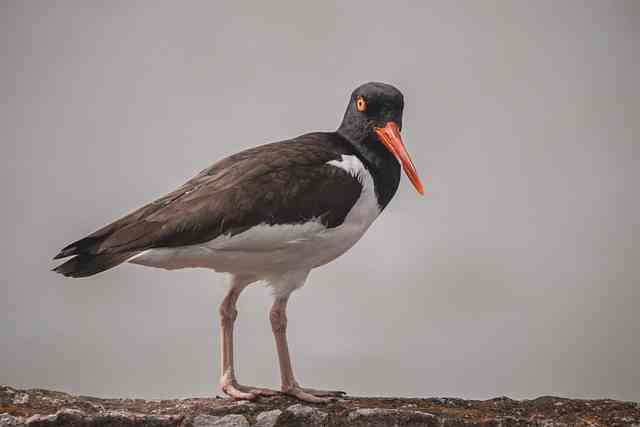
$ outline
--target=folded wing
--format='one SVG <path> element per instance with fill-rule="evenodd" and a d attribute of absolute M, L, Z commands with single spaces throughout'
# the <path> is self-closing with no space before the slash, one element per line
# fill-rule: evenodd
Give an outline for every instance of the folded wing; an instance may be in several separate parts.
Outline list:
<path fill-rule="evenodd" d="M 236 235 L 258 224 L 296 224 L 315 219 L 330 228 L 340 224 L 360 195 L 361 187 L 358 181 L 346 171 L 326 164 L 340 155 L 342 144 L 333 134 L 318 133 L 305 135 L 293 140 L 264 145 L 230 156 L 205 170 L 178 189 L 87 236 L 63 248 L 55 258 L 75 256 L 54 270 L 72 277 L 88 276 L 112 267 L 147 249 L 193 245 L 209 241 L 221 235 Z"/>

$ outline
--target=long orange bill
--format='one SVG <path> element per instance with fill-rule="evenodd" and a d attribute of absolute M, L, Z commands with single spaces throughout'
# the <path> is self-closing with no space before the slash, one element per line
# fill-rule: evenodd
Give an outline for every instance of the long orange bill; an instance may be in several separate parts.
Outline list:
<path fill-rule="evenodd" d="M 400 162 L 405 173 L 418 192 L 424 195 L 424 188 L 419 178 L 416 170 L 408 153 L 403 144 L 397 124 L 392 121 L 388 121 L 384 127 L 380 128 L 374 128 L 374 130 L 381 141 L 385 146 L 396 158 Z"/>

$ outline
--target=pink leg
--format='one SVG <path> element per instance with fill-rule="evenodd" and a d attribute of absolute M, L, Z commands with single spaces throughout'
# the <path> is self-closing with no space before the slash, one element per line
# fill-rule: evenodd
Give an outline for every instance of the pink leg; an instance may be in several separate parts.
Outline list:
<path fill-rule="evenodd" d="M 331 401 L 331 399 L 319 396 L 343 396 L 345 392 L 308 389 L 300 387 L 294 376 L 288 346 L 286 335 L 287 318 L 286 315 L 286 307 L 288 300 L 288 295 L 284 297 L 277 297 L 270 312 L 270 319 L 276 344 L 280 367 L 281 375 L 281 389 L 284 393 L 295 397 L 303 401 L 314 403 L 323 403 Z"/>
<path fill-rule="evenodd" d="M 264 388 L 239 385 L 235 377 L 233 351 L 233 328 L 235 320 L 237 316 L 236 304 L 240 294 L 244 288 L 255 281 L 254 276 L 232 275 L 230 288 L 219 308 L 220 324 L 221 358 L 221 373 L 220 384 L 223 391 L 230 396 L 237 399 L 253 400 L 259 395 L 277 395 L 278 392 Z"/>

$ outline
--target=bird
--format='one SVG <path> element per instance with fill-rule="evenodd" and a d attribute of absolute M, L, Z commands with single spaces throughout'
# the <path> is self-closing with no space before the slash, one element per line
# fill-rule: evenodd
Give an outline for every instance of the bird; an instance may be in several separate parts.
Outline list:
<path fill-rule="evenodd" d="M 355 244 L 389 203 L 399 187 L 402 169 L 419 194 L 424 194 L 424 188 L 401 137 L 404 96 L 397 88 L 387 83 L 369 82 L 359 86 L 351 94 L 341 123 L 336 131 L 308 133 L 291 139 L 265 144 L 236 153 L 213 164 L 175 190 L 60 250 L 54 259 L 69 258 L 52 270 L 69 278 L 88 277 L 125 263 L 130 263 L 169 270 L 188 268 L 205 268 L 229 275 L 229 289 L 218 309 L 220 337 L 220 389 L 233 399 L 252 400 L 262 396 L 287 395 L 304 402 L 323 403 L 345 395 L 344 391 L 311 389 L 301 386 L 294 375 L 286 334 L 287 324 L 286 309 L 291 293 L 303 286 L 311 270 L 326 264 L 343 254 Z M 269 316 L 278 356 L 281 381 L 280 390 L 239 384 L 234 371 L 233 327 L 238 314 L 236 303 L 242 291 L 255 282 L 265 282 L 272 288 L 273 300 Z"/>

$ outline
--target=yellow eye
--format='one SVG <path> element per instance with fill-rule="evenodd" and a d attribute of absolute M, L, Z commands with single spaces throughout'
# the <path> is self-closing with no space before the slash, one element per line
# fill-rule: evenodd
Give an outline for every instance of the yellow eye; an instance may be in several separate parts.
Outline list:
<path fill-rule="evenodd" d="M 358 111 L 362 112 L 366 110 L 367 106 L 367 104 L 365 100 L 362 96 L 359 96 L 356 100 L 356 107 Z"/>

